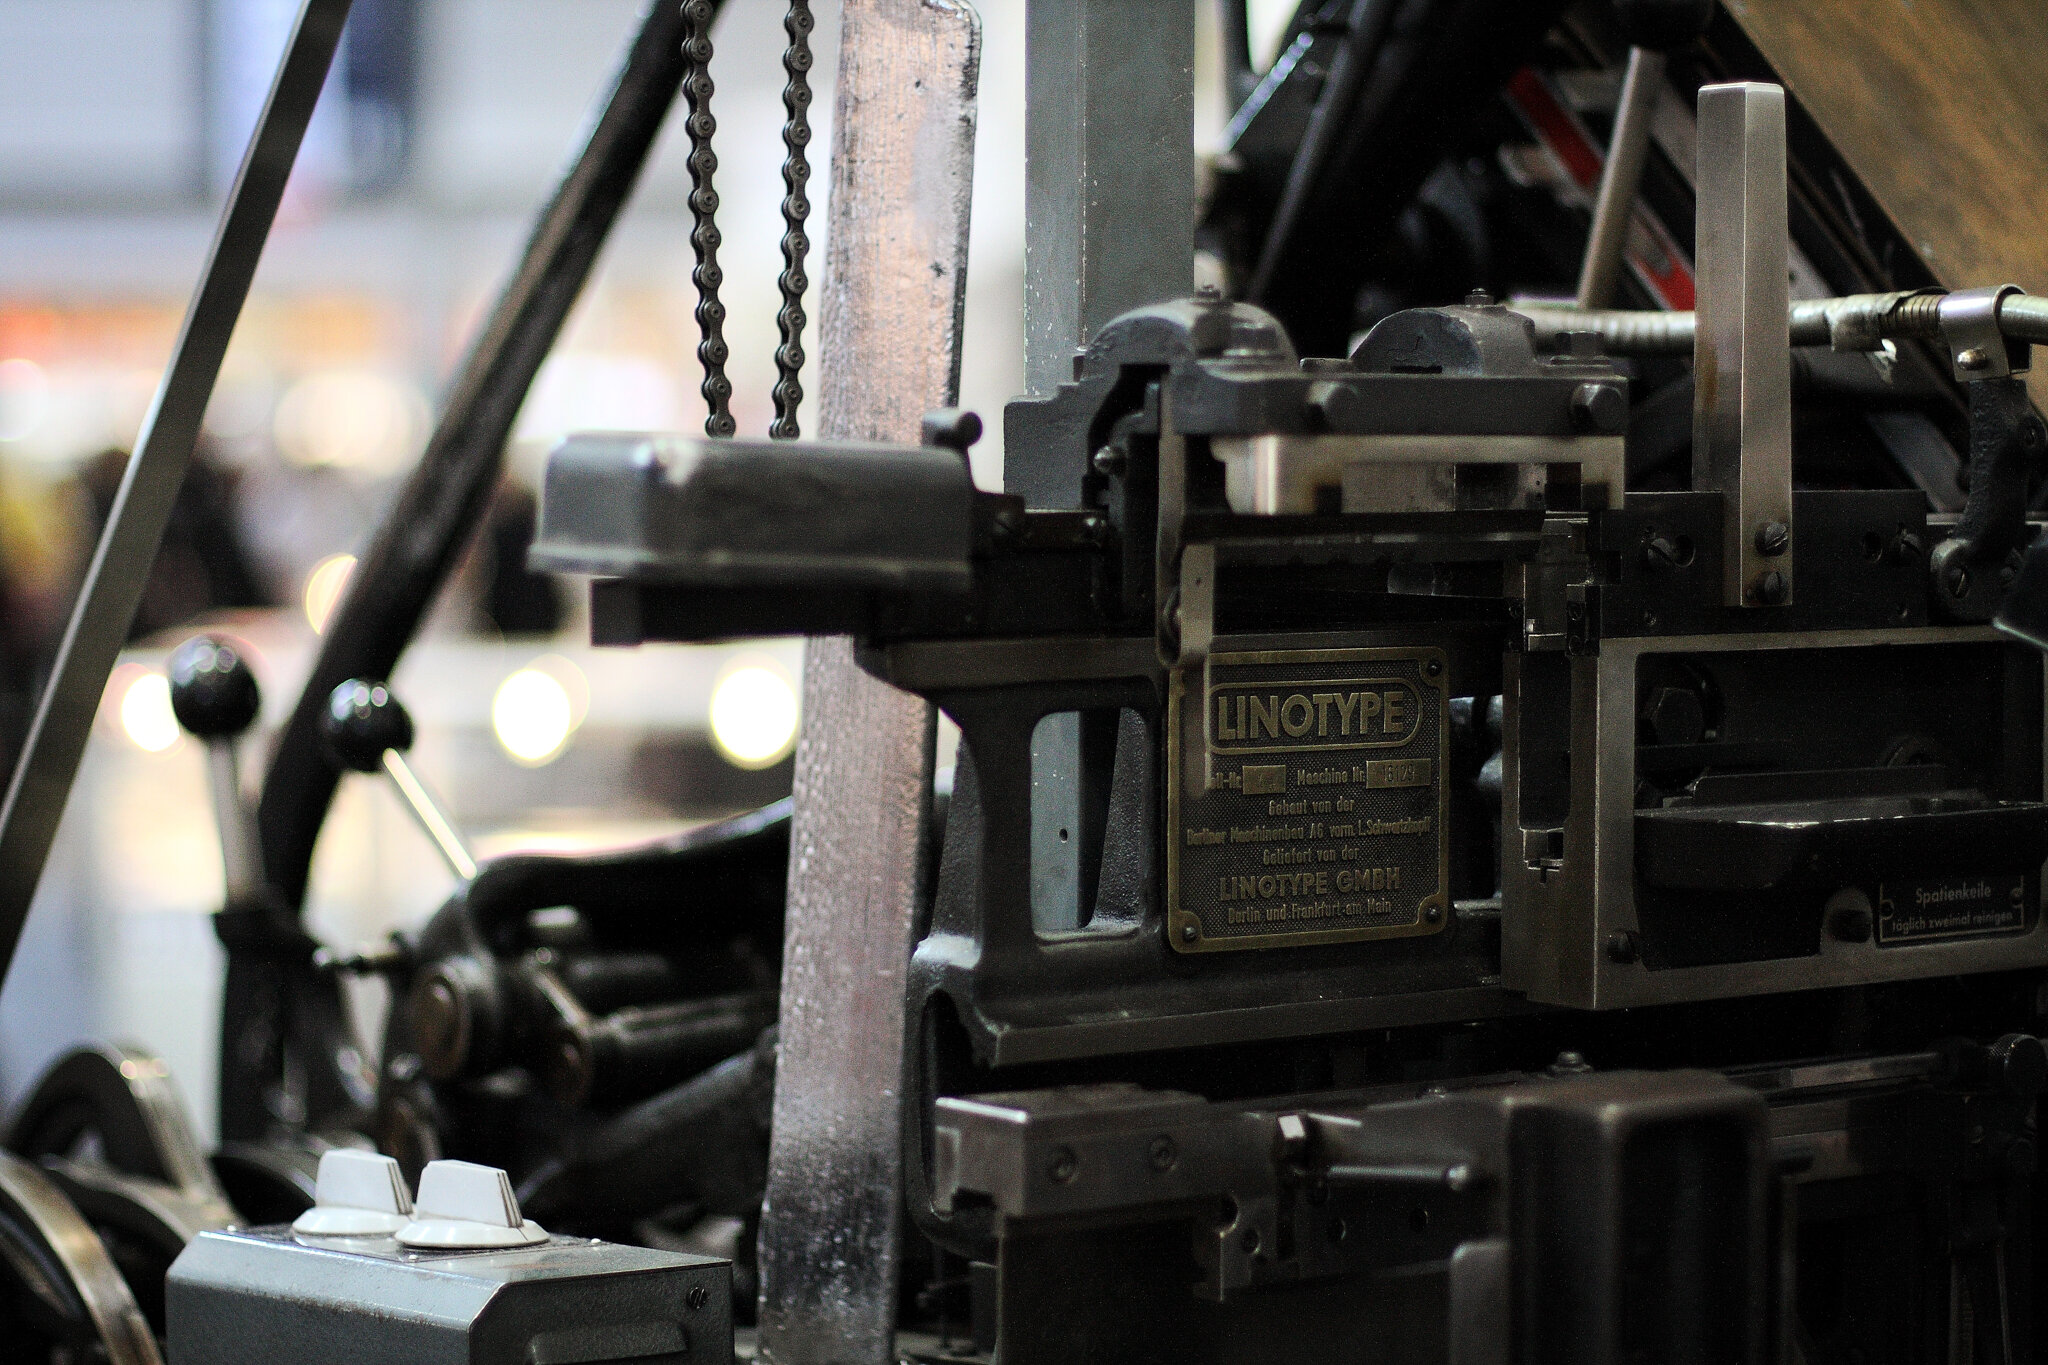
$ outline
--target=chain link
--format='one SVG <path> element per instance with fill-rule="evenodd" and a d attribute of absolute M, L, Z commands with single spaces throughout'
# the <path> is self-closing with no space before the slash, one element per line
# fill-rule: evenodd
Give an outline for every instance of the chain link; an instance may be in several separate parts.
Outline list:
<path fill-rule="evenodd" d="M 716 254 L 722 238 L 715 221 L 719 200 L 712 181 L 718 164 L 711 142 L 717 126 L 710 107 L 715 87 L 709 71 L 714 49 L 709 35 L 717 7 L 709 0 L 686 0 L 682 8 L 687 25 L 683 47 L 686 61 L 684 89 L 690 114 L 686 123 L 691 150 L 688 162 L 693 188 L 690 200 L 694 224 L 691 240 L 697 263 L 692 277 L 699 296 L 695 315 L 703 337 L 697 353 L 706 375 L 701 392 L 707 404 L 706 433 L 716 437 L 733 436 L 736 427 L 729 410 L 731 384 L 724 370 L 729 351 L 722 332 L 726 312 L 717 295 L 723 278 Z"/>
<path fill-rule="evenodd" d="M 776 416 L 769 433 L 775 439 L 795 439 L 800 433 L 797 414 L 804 394 L 799 381 L 805 358 L 801 343 L 807 319 L 801 303 L 809 281 L 804 267 L 810 246 L 806 228 L 810 207 L 807 192 L 810 170 L 807 152 L 811 137 L 809 114 L 812 97 L 808 76 L 813 62 L 809 41 L 815 22 L 808 0 L 791 0 L 784 26 L 789 39 L 783 62 L 788 79 L 782 96 L 787 116 L 782 137 L 787 151 L 782 173 L 786 192 L 781 208 L 786 227 L 781 246 L 785 266 L 778 280 L 783 305 L 778 315 L 781 343 L 776 353 L 778 380 L 774 390 Z"/>

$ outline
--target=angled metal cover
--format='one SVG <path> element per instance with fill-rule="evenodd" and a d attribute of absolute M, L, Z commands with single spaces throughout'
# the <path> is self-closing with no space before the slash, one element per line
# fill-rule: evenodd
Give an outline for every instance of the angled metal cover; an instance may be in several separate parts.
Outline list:
<path fill-rule="evenodd" d="M 593 433 L 569 436 L 547 459 L 537 536 L 528 558 L 534 569 L 656 582 L 964 590 L 969 585 L 973 486 L 964 461 L 953 451 L 883 444 L 755 441 L 628 433 Z"/>

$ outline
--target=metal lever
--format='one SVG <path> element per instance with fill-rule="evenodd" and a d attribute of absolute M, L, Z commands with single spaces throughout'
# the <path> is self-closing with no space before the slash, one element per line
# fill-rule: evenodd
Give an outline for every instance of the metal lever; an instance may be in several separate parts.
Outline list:
<path fill-rule="evenodd" d="M 1656 103 L 1662 88 L 1668 52 L 1696 41 L 1713 14 L 1711 0 L 1624 0 L 1616 6 L 1623 31 L 1631 46 L 1577 290 L 1577 305 L 1584 310 L 1609 307 L 1620 275 L 1634 204 L 1645 164 Z"/>
<path fill-rule="evenodd" d="M 1791 369 L 1786 327 L 1789 305 L 1785 108 L 1783 88 L 1758 82 L 1702 86 L 1698 102 L 1698 180 L 1693 488 L 1723 494 L 1724 603 L 1729 606 L 1775 607 L 1792 601 L 1794 550 L 1792 504 Z"/>
<path fill-rule="evenodd" d="M 409 714 L 384 683 L 351 678 L 333 689 L 323 721 L 323 740 L 330 758 L 343 768 L 366 773 L 382 770 L 397 790 L 406 807 L 457 876 L 467 881 L 477 876 L 477 864 L 458 831 L 403 756 L 416 735 Z"/>
<path fill-rule="evenodd" d="M 222 849 L 227 905 L 244 905 L 255 893 L 261 879 L 252 814 L 242 797 L 236 742 L 260 712 L 260 691 L 250 666 L 234 643 L 222 637 L 201 635 L 188 640 L 173 653 L 167 668 L 173 710 L 180 725 L 209 747 L 210 785 Z"/>

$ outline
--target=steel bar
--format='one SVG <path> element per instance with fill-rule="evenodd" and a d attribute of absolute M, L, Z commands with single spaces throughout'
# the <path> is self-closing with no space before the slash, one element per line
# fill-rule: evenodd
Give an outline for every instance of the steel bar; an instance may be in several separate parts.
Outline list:
<path fill-rule="evenodd" d="M 1592 309 L 1609 307 L 1620 278 L 1628 232 L 1634 217 L 1635 202 L 1647 156 L 1656 102 L 1661 92 L 1666 59 L 1662 53 L 1636 46 L 1630 50 L 1609 148 L 1597 194 L 1594 214 L 1577 290 L 1578 307 Z"/>
<path fill-rule="evenodd" d="M 306 0 L 235 180 L 205 267 L 76 600 L 0 815 L 0 981 L 4 979 L 60 821 L 108 677 L 129 632 L 189 464 L 218 373 L 349 14 L 351 0 Z"/>
<path fill-rule="evenodd" d="M 1780 87 L 1747 82 L 1703 87 L 1698 102 L 1697 324 L 1695 329 L 1694 490 L 1716 490 L 1724 496 L 1724 602 L 1731 606 L 1774 606 L 1791 602 L 1794 554 L 1792 506 L 1791 371 L 1785 320 L 1789 313 L 1787 190 L 1784 93 Z"/>
<path fill-rule="evenodd" d="M 386 749 L 380 760 L 387 776 L 399 793 L 409 813 L 436 848 L 453 874 L 464 882 L 473 881 L 477 874 L 477 865 L 465 842 L 424 783 L 397 749 Z"/>
<path fill-rule="evenodd" d="M 322 712 L 331 689 L 350 677 L 389 677 L 482 516 L 501 474 L 504 448 L 514 420 L 634 185 L 677 94 L 685 70 L 683 6 L 661 0 L 649 6 L 582 150 L 540 216 L 519 264 L 497 299 L 445 399 L 435 431 L 348 583 L 268 772 L 258 814 L 264 872 L 270 887 L 287 906 L 302 902 L 311 852 L 339 777 L 318 742 Z"/>
<path fill-rule="evenodd" d="M 1031 0 L 1027 7 L 1026 379 L 1030 393 L 1045 394 L 1072 378 L 1071 357 L 1106 323 L 1131 308 L 1183 296 L 1192 288 L 1194 171 L 1192 83 L 1194 0 Z M 1079 473 L 1031 468 L 1017 453 L 1006 457 L 1005 486 L 1039 506 L 1078 505 Z"/>
<path fill-rule="evenodd" d="M 901 1008 L 921 897 L 932 788 L 934 716 L 930 705 L 861 672 L 847 639 L 814 639 L 807 644 L 802 730 L 796 756 L 778 1058 L 769 1167 L 760 1238 L 760 1357 L 784 1365 L 889 1365 L 897 1310 L 906 1034 Z M 952 404 L 958 389 L 980 37 L 976 13 L 961 0 L 847 0 L 843 13 L 821 319 L 820 434 L 826 439 L 917 441 L 924 412 Z"/>

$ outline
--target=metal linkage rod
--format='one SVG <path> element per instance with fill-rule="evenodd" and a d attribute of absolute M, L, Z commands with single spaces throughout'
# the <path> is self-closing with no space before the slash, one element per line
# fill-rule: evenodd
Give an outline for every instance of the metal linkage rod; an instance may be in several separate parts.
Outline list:
<path fill-rule="evenodd" d="M 103 690 L 135 615 L 194 449 L 221 365 L 349 13 L 351 0 L 306 0 L 247 149 L 168 367 L 149 411 L 80 591 L 0 815 L 0 981 L 4 979 L 59 824 Z"/>
<path fill-rule="evenodd" d="M 1937 310 L 1943 290 L 1852 295 L 1829 299 L 1794 301 L 1788 307 L 1788 341 L 1791 346 L 1830 346 L 1838 350 L 1878 350 L 1886 340 L 1939 340 L 1941 333 Z M 1695 314 L 1689 311 L 1581 310 L 1562 306 L 1510 303 L 1511 308 L 1533 320 L 1538 349 L 1556 349 L 1570 333 L 1593 333 L 1607 353 L 1622 355 L 1686 355 L 1694 350 Z M 2009 340 L 2048 345 L 2048 296 L 2014 295 L 2000 299 L 1996 315 L 2000 330 Z"/>
<path fill-rule="evenodd" d="M 1628 57 L 1611 143 L 1599 187 L 1590 234 L 1577 291 L 1580 308 L 1605 308 L 1611 303 L 1621 273 L 1628 230 L 1633 220 L 1636 197 L 1646 161 L 1655 106 L 1662 89 L 1666 60 L 1663 53 L 1635 46 Z"/>
<path fill-rule="evenodd" d="M 799 381 L 805 358 L 801 343 L 807 319 L 801 303 L 808 284 L 805 264 L 810 245 L 806 230 L 810 207 L 807 192 L 810 169 L 807 151 L 811 138 L 809 110 L 813 98 L 808 78 L 813 62 L 809 41 L 815 22 L 808 0 L 790 0 L 784 27 L 790 41 L 783 57 L 787 81 L 783 95 L 786 117 L 783 138 L 787 152 L 782 172 L 786 191 L 781 209 L 786 227 L 781 246 L 785 267 L 778 280 L 783 305 L 778 315 L 781 343 L 776 353 L 778 381 L 773 392 L 777 415 L 769 431 L 772 438 L 793 440 L 799 436 L 798 410 L 804 394 Z"/>
<path fill-rule="evenodd" d="M 695 312 L 702 338 L 697 354 L 706 374 L 700 390 L 707 404 L 706 434 L 716 437 L 732 436 L 736 428 L 728 408 L 732 388 L 724 369 L 729 351 L 722 332 L 725 310 L 718 294 L 723 278 L 716 254 L 723 238 L 715 222 L 719 201 L 713 182 L 718 162 L 712 144 L 717 125 L 710 106 L 715 87 L 709 70 L 714 51 L 710 35 L 718 7 L 712 0 L 687 0 L 681 8 L 689 29 L 682 48 L 689 65 L 682 85 L 690 111 L 686 126 L 692 150 L 688 162 L 693 188 L 690 200 L 694 223 L 691 239 L 697 262 L 692 278 L 700 297 Z"/>
<path fill-rule="evenodd" d="M 270 767 L 258 815 L 265 875 L 280 899 L 295 907 L 303 897 L 310 856 L 339 774 L 320 749 L 320 725 L 329 694 L 349 677 L 389 677 L 476 526 L 502 473 L 504 448 L 515 418 L 634 186 L 683 80 L 685 16 L 674 0 L 653 0 L 631 42 L 585 146 L 539 217 L 519 264 L 504 287 L 447 395 L 435 432 L 355 570 Z"/>

